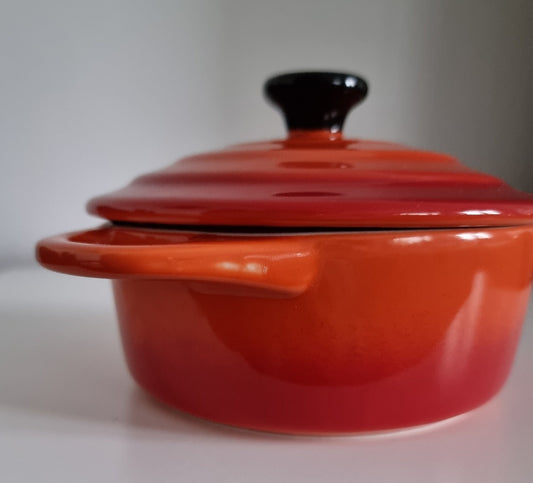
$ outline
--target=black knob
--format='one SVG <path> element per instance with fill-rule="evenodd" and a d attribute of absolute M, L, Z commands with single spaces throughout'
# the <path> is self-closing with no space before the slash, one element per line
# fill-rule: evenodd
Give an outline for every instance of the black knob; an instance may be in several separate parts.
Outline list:
<path fill-rule="evenodd" d="M 323 72 L 296 72 L 279 75 L 271 78 L 264 84 L 264 91 L 267 98 L 283 111 L 288 130 L 316 130 L 321 129 L 336 132 L 341 131 L 345 119 L 350 109 L 363 100 L 367 94 L 368 88 L 366 81 L 362 78 L 356 75 L 345 73 Z"/>

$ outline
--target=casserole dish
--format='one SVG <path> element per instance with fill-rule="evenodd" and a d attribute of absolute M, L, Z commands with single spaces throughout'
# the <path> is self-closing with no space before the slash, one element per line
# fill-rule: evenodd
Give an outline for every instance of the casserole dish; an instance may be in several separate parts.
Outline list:
<path fill-rule="evenodd" d="M 176 408 L 213 421 L 251 429 L 300 434 L 341 434 L 393 429 L 434 422 L 466 412 L 486 402 L 500 390 L 510 370 L 523 323 L 533 272 L 533 196 L 514 190 L 496 178 L 470 170 L 450 156 L 415 150 L 397 144 L 344 138 L 341 127 L 349 110 L 367 95 L 367 83 L 351 73 L 305 72 L 274 76 L 265 85 L 266 96 L 283 111 L 289 132 L 287 139 L 243 144 L 215 152 L 188 157 L 158 172 L 139 177 L 122 190 L 90 200 L 88 211 L 109 221 L 95 229 L 47 238 L 37 245 L 37 258 L 44 267 L 69 274 L 112 279 L 125 357 L 134 379 L 156 398 Z"/>

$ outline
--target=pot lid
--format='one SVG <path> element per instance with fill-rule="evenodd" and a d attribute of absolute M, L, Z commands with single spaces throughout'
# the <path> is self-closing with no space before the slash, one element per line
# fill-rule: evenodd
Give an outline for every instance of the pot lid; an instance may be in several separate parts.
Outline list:
<path fill-rule="evenodd" d="M 324 72 L 305 72 L 279 75 L 265 82 L 265 94 L 283 112 L 289 133 L 286 139 L 236 145 L 223 150 L 187 157 L 162 170 L 139 177 L 123 189 L 91 200 L 88 205 L 89 212 L 115 222 L 172 225 L 297 228 L 385 228 L 528 225 L 533 222 L 533 196 L 513 189 L 498 178 L 471 170 L 451 156 L 412 149 L 399 144 L 345 138 L 342 133 L 343 122 L 350 109 L 365 98 L 368 84 L 360 77 L 352 74 Z"/>

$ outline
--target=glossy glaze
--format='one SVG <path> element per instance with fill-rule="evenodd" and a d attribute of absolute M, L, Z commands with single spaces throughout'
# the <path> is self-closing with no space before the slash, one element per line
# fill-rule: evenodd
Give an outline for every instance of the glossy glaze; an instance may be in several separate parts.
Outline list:
<path fill-rule="evenodd" d="M 295 238 L 290 237 L 224 236 L 166 230 L 105 226 L 94 230 L 69 233 L 51 237 L 40 242 L 37 247 L 37 258 L 47 268 L 74 275 L 104 278 L 143 278 L 205 280 L 236 284 L 241 288 L 263 290 L 280 296 L 297 294 L 306 291 L 316 272 L 316 257 L 311 239 L 305 237 Z"/>
<path fill-rule="evenodd" d="M 114 228 L 45 240 L 38 248 L 39 261 L 49 268 L 70 273 L 112 278 L 123 342 L 130 370 L 138 383 L 160 399 L 184 411 L 219 422 L 262 430 L 309 434 L 327 434 L 386 429 L 421 424 L 449 417 L 480 405 L 498 391 L 510 370 L 526 306 L 533 270 L 533 227 L 487 229 L 402 231 L 274 236 L 231 236 Z M 254 271 L 245 271 L 247 259 L 268 269 L 285 258 L 295 262 L 284 268 L 285 280 L 299 281 L 299 290 L 289 291 L 255 283 Z M 219 267 L 210 273 L 207 268 L 199 278 L 194 270 L 162 274 L 154 260 L 189 258 L 209 253 L 205 267 Z M 243 243 L 248 247 L 240 259 L 234 257 Z M 126 255 L 137 249 L 137 257 Z M 274 249 L 280 241 L 284 250 Z"/>
<path fill-rule="evenodd" d="M 115 223 L 95 230 L 66 234 L 41 241 L 36 256 L 45 267 L 70 274 L 112 279 L 127 363 L 136 380 L 156 397 L 184 411 L 223 423 L 262 430 L 307 434 L 333 434 L 388 429 L 427 423 L 453 416 L 482 404 L 499 390 L 511 367 L 529 294 L 533 268 L 533 196 L 515 190 L 493 177 L 472 171 L 450 156 L 414 150 L 397 144 L 346 139 L 340 131 L 348 110 L 365 96 L 367 84 L 355 76 L 326 73 L 297 73 L 274 78 L 266 86 L 267 95 L 283 109 L 290 132 L 286 140 L 243 144 L 222 151 L 188 157 L 163 170 L 140 177 L 124 189 L 92 200 L 88 210 Z M 185 231 L 185 224 L 206 232 Z M 234 233 L 215 234 L 217 227 Z"/>
<path fill-rule="evenodd" d="M 273 77 L 266 82 L 264 88 L 265 95 L 271 102 L 282 110 L 288 131 L 307 130 L 326 130 L 333 133 L 341 131 L 346 117 L 351 109 L 365 98 L 368 91 L 367 82 L 359 76 L 353 74 L 329 72 L 297 72 L 283 74 Z"/>

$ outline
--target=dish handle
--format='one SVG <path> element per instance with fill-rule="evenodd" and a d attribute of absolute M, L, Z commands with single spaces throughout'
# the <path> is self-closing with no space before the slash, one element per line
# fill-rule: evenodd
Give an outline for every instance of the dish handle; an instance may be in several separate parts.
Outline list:
<path fill-rule="evenodd" d="M 54 271 L 80 276 L 115 279 L 172 279 L 247 287 L 283 296 L 295 296 L 306 291 L 314 279 L 316 270 L 315 248 L 307 236 L 277 236 L 273 235 L 257 236 L 205 235 L 189 232 L 137 229 L 107 225 L 91 230 L 67 233 L 44 239 L 37 244 L 36 257 L 41 265 Z"/>

